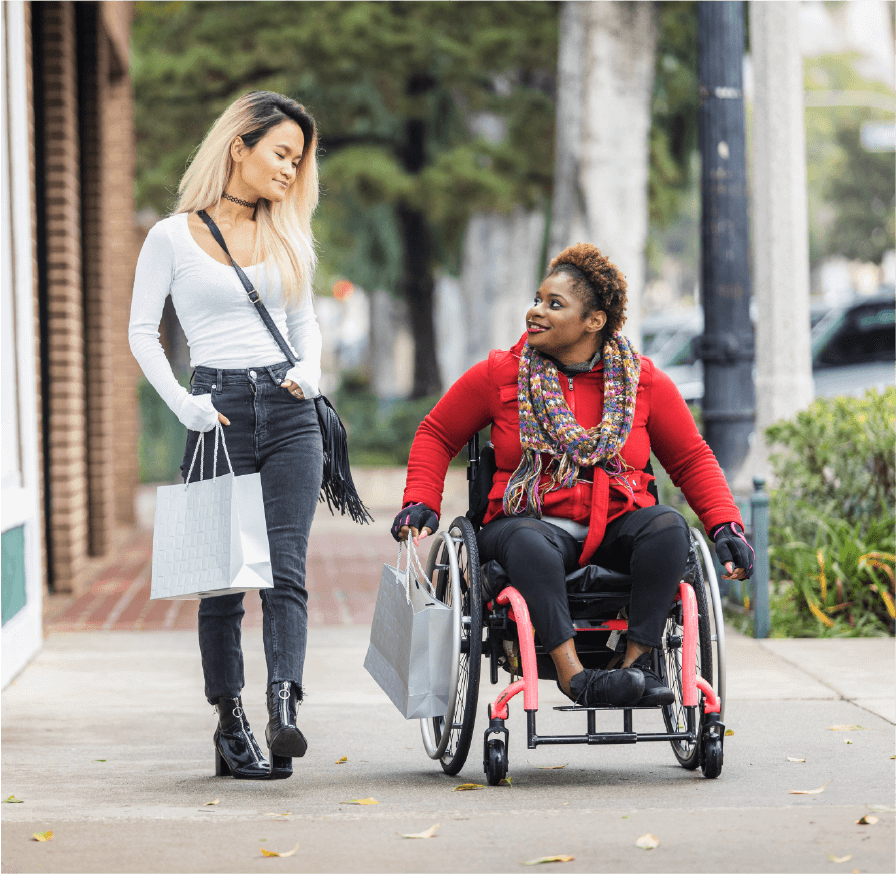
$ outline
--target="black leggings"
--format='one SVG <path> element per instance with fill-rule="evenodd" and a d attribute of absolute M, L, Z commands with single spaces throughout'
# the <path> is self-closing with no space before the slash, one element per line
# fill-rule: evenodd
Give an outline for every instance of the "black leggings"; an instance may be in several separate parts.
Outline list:
<path fill-rule="evenodd" d="M 683 516 L 672 508 L 660 505 L 627 513 L 608 524 L 604 538 L 591 560 L 593 564 L 630 575 L 632 579 L 628 639 L 652 647 L 659 646 L 667 615 L 685 568 L 689 547 L 689 530 Z M 534 627 L 546 651 L 550 651 L 576 635 L 570 615 L 564 577 L 577 568 L 582 545 L 566 532 L 546 522 L 529 517 L 501 517 L 484 526 L 478 534 L 480 561 L 496 560 L 505 570 L 513 585 L 526 600 Z"/>

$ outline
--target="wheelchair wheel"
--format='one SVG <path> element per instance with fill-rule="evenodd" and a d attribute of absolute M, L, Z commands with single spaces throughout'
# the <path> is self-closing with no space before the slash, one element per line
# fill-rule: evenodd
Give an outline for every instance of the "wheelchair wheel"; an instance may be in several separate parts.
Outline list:
<path fill-rule="evenodd" d="M 487 741 L 486 752 L 486 760 L 484 764 L 488 784 L 494 786 L 498 785 L 502 779 L 506 777 L 508 767 L 508 763 L 505 744 L 502 740 L 493 738 Z"/>
<path fill-rule="evenodd" d="M 430 552 L 428 572 L 435 588 L 436 597 L 454 610 L 460 625 L 460 640 L 454 697 L 445 716 L 420 720 L 425 748 L 430 757 L 439 759 L 444 772 L 453 776 L 463 768 L 473 736 L 478 698 L 482 651 L 482 614 L 480 568 L 475 532 L 469 520 L 459 516 L 452 523 L 448 533 L 443 533 Z"/>
<path fill-rule="evenodd" d="M 702 533 L 696 529 L 691 528 L 692 540 L 696 547 L 696 558 L 702 571 L 705 589 L 707 590 L 711 609 L 711 638 L 715 675 L 710 681 L 720 700 L 720 721 L 724 721 L 726 696 L 726 665 L 724 617 L 719 586 L 714 557 Z"/>
<path fill-rule="evenodd" d="M 684 731 L 687 726 L 687 711 L 683 703 L 682 660 L 682 640 L 683 630 L 680 603 L 676 602 L 667 620 L 663 635 L 663 654 L 656 653 L 657 665 L 664 683 L 672 689 L 675 697 L 673 703 L 661 707 L 667 731 L 672 732 Z M 698 645 L 696 655 L 696 673 L 712 684 L 712 637 L 702 564 L 698 557 L 699 549 L 693 539 L 686 575 L 695 592 L 698 610 Z M 696 729 L 697 741 L 674 740 L 670 742 L 675 756 L 681 765 L 690 770 L 696 769 L 700 762 L 700 746 L 702 735 L 702 714 L 698 706 Z"/>

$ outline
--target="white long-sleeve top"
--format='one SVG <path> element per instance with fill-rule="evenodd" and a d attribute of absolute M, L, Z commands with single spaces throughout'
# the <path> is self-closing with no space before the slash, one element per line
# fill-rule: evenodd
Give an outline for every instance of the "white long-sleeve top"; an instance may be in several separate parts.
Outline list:
<path fill-rule="evenodd" d="M 210 430 L 218 419 L 209 395 L 193 396 L 177 382 L 159 340 L 159 326 L 166 296 L 170 295 L 190 349 L 191 366 L 232 369 L 271 365 L 284 361 L 284 355 L 251 302 L 233 266 L 220 263 L 205 252 L 192 237 L 186 212 L 162 219 L 149 231 L 137 263 L 128 334 L 130 347 L 149 382 L 186 427 L 201 431 Z M 306 398 L 317 396 L 321 370 L 321 333 L 310 299 L 287 310 L 282 303 L 282 287 L 276 266 L 264 263 L 243 268 L 299 362 L 285 376 L 300 386 Z"/>

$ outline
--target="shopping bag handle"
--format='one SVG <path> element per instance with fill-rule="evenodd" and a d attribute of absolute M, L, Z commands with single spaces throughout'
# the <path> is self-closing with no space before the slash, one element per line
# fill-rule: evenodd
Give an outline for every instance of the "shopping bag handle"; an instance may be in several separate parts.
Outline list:
<path fill-rule="evenodd" d="M 221 444 L 227 461 L 229 472 L 233 473 L 232 465 L 227 448 L 222 425 L 220 421 L 215 425 L 215 439 L 213 469 L 213 474 L 212 479 L 216 478 L 219 432 Z M 200 459 L 200 481 L 204 479 L 204 448 L 200 453 L 200 448 L 204 446 L 205 432 L 200 432 L 197 441 L 190 467 L 185 482 L 185 491 L 190 483 L 190 478 L 196 461 L 197 453 Z"/>
<path fill-rule="evenodd" d="M 427 576 L 414 546 L 412 537 L 408 536 L 407 541 L 399 541 L 399 546 L 397 567 L 400 572 L 402 549 L 405 543 L 407 543 L 408 549 L 408 560 L 404 578 L 406 598 L 410 604 L 410 578 L 412 567 L 412 562 L 416 564 L 415 577 L 419 574 L 418 579 L 422 578 L 430 595 L 435 596 L 435 587 Z"/>

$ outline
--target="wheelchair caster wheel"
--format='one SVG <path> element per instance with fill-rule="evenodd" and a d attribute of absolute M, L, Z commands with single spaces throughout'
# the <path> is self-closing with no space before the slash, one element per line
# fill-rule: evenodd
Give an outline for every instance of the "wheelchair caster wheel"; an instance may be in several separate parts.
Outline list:
<path fill-rule="evenodd" d="M 488 784 L 493 786 L 499 784 L 501 780 L 506 777 L 508 764 L 506 750 L 504 742 L 499 739 L 492 739 L 487 741 L 485 760 L 485 771 Z"/>
<path fill-rule="evenodd" d="M 701 768 L 703 773 L 706 778 L 713 779 L 717 778 L 721 773 L 723 761 L 723 748 L 721 739 L 717 737 L 705 737 L 702 751 L 701 752 Z"/>

